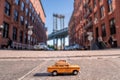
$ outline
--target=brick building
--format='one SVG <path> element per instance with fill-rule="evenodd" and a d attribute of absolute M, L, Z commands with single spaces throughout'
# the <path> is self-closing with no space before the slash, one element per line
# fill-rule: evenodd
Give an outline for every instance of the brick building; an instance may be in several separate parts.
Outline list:
<path fill-rule="evenodd" d="M 115 47 L 120 47 L 120 35 L 119 37 L 120 31 L 120 14 L 119 16 L 120 10 L 120 0 L 74 0 L 74 10 L 70 20 L 69 25 L 70 44 L 79 44 L 88 47 L 91 45 L 89 41 L 88 40 L 88 32 L 92 32 L 93 39 L 92 44 L 95 45 L 93 44 L 97 45 L 98 48 L 103 48 L 108 47 L 106 48 Z"/>
<path fill-rule="evenodd" d="M 8 44 L 8 38 L 9 38 L 13 41 L 13 45 L 11 45 L 15 48 L 27 48 L 25 49 L 32 47 L 32 45 L 36 44 L 40 42 L 45 42 L 46 44 L 47 36 L 46 31 L 47 29 L 45 27 L 45 20 L 46 16 L 40 0 L 0 0 L 0 11 L 1 9 L 0 16 L 0 46 L 1 48 Z M 33 33 L 30 37 L 28 34 L 28 30 L 29 30 L 28 26 L 33 26 L 33 30 L 32 28 Z M 3 25 L 3 29 L 2 27 Z M 31 45 L 28 45 L 29 44 Z"/>

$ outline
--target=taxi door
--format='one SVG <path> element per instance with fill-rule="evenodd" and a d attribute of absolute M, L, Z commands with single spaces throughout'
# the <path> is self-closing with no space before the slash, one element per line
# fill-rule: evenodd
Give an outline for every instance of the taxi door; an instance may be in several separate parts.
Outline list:
<path fill-rule="evenodd" d="M 70 69 L 69 65 L 65 65 L 65 73 L 71 73 L 71 69 Z"/>
<path fill-rule="evenodd" d="M 66 67 L 63 65 L 59 65 L 58 69 L 58 73 L 65 73 L 65 71 Z"/>

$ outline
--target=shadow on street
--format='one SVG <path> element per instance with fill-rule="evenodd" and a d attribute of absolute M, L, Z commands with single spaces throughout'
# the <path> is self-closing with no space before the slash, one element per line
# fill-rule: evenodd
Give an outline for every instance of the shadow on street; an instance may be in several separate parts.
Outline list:
<path fill-rule="evenodd" d="M 39 77 L 50 76 L 52 75 L 49 73 L 37 73 L 32 76 Z"/>
<path fill-rule="evenodd" d="M 32 76 L 37 77 L 43 77 L 52 76 L 52 74 L 50 73 L 37 73 Z M 59 74 L 56 76 L 74 76 L 76 75 L 68 74 Z"/>

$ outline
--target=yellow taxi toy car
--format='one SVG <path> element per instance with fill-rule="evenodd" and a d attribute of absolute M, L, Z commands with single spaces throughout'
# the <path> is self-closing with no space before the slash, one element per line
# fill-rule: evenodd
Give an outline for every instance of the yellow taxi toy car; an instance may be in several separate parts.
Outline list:
<path fill-rule="evenodd" d="M 53 65 L 48 67 L 47 70 L 48 72 L 52 73 L 53 76 L 56 76 L 57 74 L 66 73 L 71 73 L 75 75 L 77 75 L 80 70 L 80 67 L 77 65 L 70 65 L 70 64 L 65 61 L 67 60 L 60 60 Z"/>

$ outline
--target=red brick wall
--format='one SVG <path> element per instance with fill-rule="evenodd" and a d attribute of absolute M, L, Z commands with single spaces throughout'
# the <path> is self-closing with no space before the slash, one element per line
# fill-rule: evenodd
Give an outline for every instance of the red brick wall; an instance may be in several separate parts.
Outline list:
<path fill-rule="evenodd" d="M 69 33 L 70 37 L 71 41 L 70 39 L 70 44 L 73 44 L 74 42 L 80 44 L 80 45 L 89 46 L 89 43 L 87 39 L 87 36 L 84 36 L 88 33 L 87 32 L 91 31 L 89 32 L 93 32 L 94 42 L 97 38 L 96 37 L 96 29 L 98 26 L 98 32 L 99 36 L 98 37 L 102 36 L 102 30 L 101 26 L 104 22 L 105 23 L 106 29 L 106 37 L 103 37 L 103 41 L 106 42 L 108 42 L 110 35 L 111 37 L 110 33 L 110 29 L 109 20 L 113 18 L 115 19 L 116 30 L 116 34 L 112 35 L 114 38 L 115 40 L 116 38 L 118 47 L 120 47 L 120 35 L 119 37 L 120 31 L 120 14 L 119 16 L 120 11 L 120 7 L 119 3 L 120 5 L 120 0 L 113 0 L 113 4 L 112 5 L 114 9 L 114 11 L 109 13 L 108 14 L 108 9 L 107 0 L 103 0 L 102 2 L 99 2 L 99 0 L 96 0 L 97 1 L 97 5 L 94 9 L 93 6 L 93 2 L 94 0 L 89 0 L 91 1 L 87 4 L 91 7 L 92 7 L 92 13 L 87 17 L 92 17 L 93 26 L 91 28 L 87 29 L 84 30 L 84 28 L 87 23 L 87 19 L 84 18 L 84 16 L 86 13 L 86 9 L 84 8 L 85 0 L 81 0 L 81 3 L 80 0 L 74 0 L 74 10 L 69 23 Z M 102 18 L 100 18 L 100 6 L 101 6 L 103 5 L 105 9 L 105 14 L 104 12 L 105 16 Z M 94 20 L 95 20 L 94 13 L 97 12 L 98 21 L 95 25 Z M 72 31 L 75 31 L 75 33 L 74 35 Z M 73 26 L 73 22 L 75 22 L 74 25 L 76 26 Z M 110 47 L 109 44 L 108 47 Z M 79 39 L 80 36 L 80 41 Z"/>
<path fill-rule="evenodd" d="M 36 6 L 36 1 L 34 4 L 32 1 L 32 5 L 35 11 L 34 12 L 36 11 L 37 12 L 38 16 L 40 13 L 40 17 L 41 21 L 39 24 L 37 17 L 38 18 L 35 14 L 32 13 L 32 10 L 29 9 L 29 13 L 30 11 L 34 17 L 35 22 L 33 23 L 29 16 L 26 16 L 25 14 L 25 10 L 23 11 L 21 11 L 21 1 L 19 6 L 17 6 L 14 2 L 14 0 L 8 0 L 8 1 L 11 5 L 11 14 L 12 15 L 8 16 L 4 13 L 4 8 L 5 0 L 0 0 L 0 9 L 1 7 L 0 18 L 1 18 L 0 21 L 0 25 L 3 24 L 3 21 L 7 22 L 9 25 L 9 36 L 12 40 L 13 28 L 14 27 L 18 28 L 17 29 L 17 41 L 14 41 L 19 43 L 19 32 L 22 31 L 23 31 L 23 40 L 22 44 L 25 44 L 24 38 L 24 34 L 27 34 L 28 30 L 28 28 L 26 28 L 25 24 L 25 20 L 28 20 L 30 26 L 34 26 L 33 30 L 34 28 L 34 31 L 32 37 L 37 39 L 38 42 L 45 42 L 47 41 L 47 37 L 45 27 L 44 23 L 45 25 L 45 14 L 43 13 L 43 9 L 41 8 L 42 4 L 41 6 L 40 1 L 36 8 L 35 4 Z M 14 18 L 14 12 L 15 8 L 19 13 L 18 22 L 14 21 L 13 16 Z M 24 18 L 24 25 L 21 25 L 20 22 L 20 16 L 23 16 Z M 2 42 L 7 43 L 7 39 L 0 37 L 0 45 Z M 26 4 L 26 0 L 19 0 L 22 1 L 25 3 L 25 9 L 28 8 L 29 8 L 29 4 Z M 35 0 L 30 0 L 33 1 Z M 39 10 L 37 11 L 35 10 Z"/>
<path fill-rule="evenodd" d="M 46 20 L 45 15 L 42 4 L 40 0 L 30 0 L 33 4 L 34 7 L 38 14 L 40 13 L 41 20 L 45 23 L 45 18 Z"/>
<path fill-rule="evenodd" d="M 116 0 L 115 3 L 116 7 L 115 11 L 116 10 L 115 18 L 116 20 L 116 27 L 117 33 L 116 35 L 117 39 L 119 48 L 120 46 L 120 0 Z"/>

